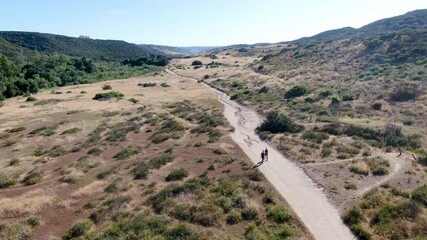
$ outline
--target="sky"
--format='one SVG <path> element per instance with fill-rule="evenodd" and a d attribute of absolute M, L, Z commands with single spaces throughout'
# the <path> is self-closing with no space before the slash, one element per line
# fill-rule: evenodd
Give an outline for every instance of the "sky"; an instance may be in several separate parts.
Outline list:
<path fill-rule="evenodd" d="M 427 8 L 427 0 L 281 0 L 0 0 L 0 31 L 26 31 L 58 34 L 77 37 L 81 35 L 88 36 L 95 39 L 114 39 L 140 44 L 153 44 L 175 46 L 222 46 L 234 44 L 250 44 L 264 42 L 272 43 L 291 40 L 314 35 L 323 31 L 350 26 L 357 28 L 377 20 L 400 15 L 413 10 Z"/>

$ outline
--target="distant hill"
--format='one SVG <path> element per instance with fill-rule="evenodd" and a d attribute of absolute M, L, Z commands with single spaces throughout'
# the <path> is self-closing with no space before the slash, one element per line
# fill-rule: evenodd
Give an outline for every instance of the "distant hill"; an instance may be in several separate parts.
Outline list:
<path fill-rule="evenodd" d="M 304 37 L 291 42 L 298 42 L 313 41 L 324 40 L 322 41 L 340 39 L 352 37 L 359 37 L 368 36 L 374 34 L 379 34 L 392 32 L 407 31 L 413 31 L 422 30 L 427 28 L 427 8 L 422 10 L 417 10 L 409 12 L 403 15 L 398 16 L 379 20 L 364 26 L 358 29 L 355 29 L 350 27 L 346 27 L 339 29 L 331 30 L 320 33 L 310 37 Z"/>
<path fill-rule="evenodd" d="M 176 47 L 160 45 L 148 44 L 143 44 L 139 46 L 141 46 L 145 48 L 150 49 L 154 51 L 158 51 L 163 53 L 163 54 L 175 56 L 181 56 L 198 54 L 218 48 L 218 47 L 203 46 L 191 47 Z"/>
<path fill-rule="evenodd" d="M 82 37 L 78 38 L 51 34 L 31 32 L 19 32 L 8 31 L 4 32 L 0 32 L 0 53 L 10 57 L 22 51 L 36 51 L 48 54 L 57 53 L 72 56 L 103 60 L 113 60 L 120 61 L 137 58 L 151 54 L 162 54 L 160 51 L 153 48 L 149 48 L 144 46 L 116 40 L 101 40 Z"/>

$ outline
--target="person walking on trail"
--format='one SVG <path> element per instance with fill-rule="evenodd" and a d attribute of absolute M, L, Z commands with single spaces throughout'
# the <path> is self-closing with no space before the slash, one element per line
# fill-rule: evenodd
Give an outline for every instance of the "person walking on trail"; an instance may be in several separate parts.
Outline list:
<path fill-rule="evenodd" d="M 265 162 L 266 161 L 268 161 L 268 151 L 267 147 L 264 151 Z"/>
<path fill-rule="evenodd" d="M 261 153 L 261 161 L 263 164 L 265 155 L 264 150 L 263 151 Z"/>

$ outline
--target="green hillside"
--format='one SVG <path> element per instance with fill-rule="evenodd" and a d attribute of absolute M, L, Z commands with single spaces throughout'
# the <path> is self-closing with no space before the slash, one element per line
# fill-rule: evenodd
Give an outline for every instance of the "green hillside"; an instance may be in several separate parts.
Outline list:
<path fill-rule="evenodd" d="M 84 57 L 93 59 L 113 61 L 122 61 L 128 59 L 138 58 L 142 56 L 146 56 L 150 54 L 161 54 L 161 52 L 157 50 L 139 45 L 116 40 L 101 40 L 82 37 L 77 38 L 51 34 L 30 32 L 0 32 L 0 43 L 1 45 L 0 52 L 8 57 L 12 57 L 16 52 L 21 50 L 25 51 L 30 50 L 48 54 L 58 53 L 76 57 Z"/>
<path fill-rule="evenodd" d="M 121 41 L 109 40 L 95 40 L 84 37 L 76 38 L 50 34 L 23 32 L 0 32 L 0 101 L 6 98 L 34 93 L 41 89 L 62 86 L 96 82 L 111 79 L 121 79 L 145 74 L 167 64 L 170 59 L 158 50 Z"/>

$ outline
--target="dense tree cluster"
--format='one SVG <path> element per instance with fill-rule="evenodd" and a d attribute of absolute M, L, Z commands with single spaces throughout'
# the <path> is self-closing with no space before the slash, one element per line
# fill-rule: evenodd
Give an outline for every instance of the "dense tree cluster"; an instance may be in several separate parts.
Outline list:
<path fill-rule="evenodd" d="M 22 61 L 18 61 L 16 57 L 13 61 L 0 53 L 0 100 L 21 95 L 26 95 L 38 92 L 39 89 L 95 82 L 102 80 L 132 76 L 143 73 L 144 68 L 135 69 L 112 62 L 95 62 L 86 58 L 74 58 L 66 55 L 54 54 L 49 56 L 42 54 L 35 54 L 35 56 L 26 56 Z"/>
<path fill-rule="evenodd" d="M 166 66 L 168 63 L 170 59 L 167 57 L 163 55 L 156 55 L 150 54 L 152 55 L 142 57 L 135 60 L 130 59 L 128 60 L 123 61 L 122 64 L 126 65 L 135 66 L 154 65 L 157 66 Z"/>

